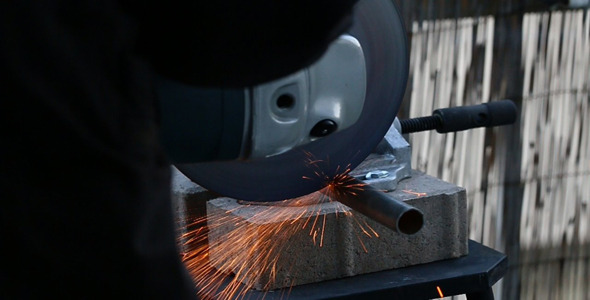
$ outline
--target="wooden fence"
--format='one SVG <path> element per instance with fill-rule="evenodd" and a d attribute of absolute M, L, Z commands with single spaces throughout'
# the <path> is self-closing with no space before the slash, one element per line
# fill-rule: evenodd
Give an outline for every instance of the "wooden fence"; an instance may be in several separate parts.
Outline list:
<path fill-rule="evenodd" d="M 409 117 L 429 115 L 435 108 L 473 104 L 509 98 L 515 101 L 521 109 L 521 117 L 517 125 L 486 130 L 480 129 L 445 135 L 430 132 L 413 134 L 410 140 L 413 147 L 412 167 L 465 187 L 468 191 L 471 238 L 509 254 L 510 270 L 502 284 L 498 285 L 496 294 L 508 299 L 590 299 L 590 149 L 590 11 L 562 9 L 550 11 L 532 1 L 448 1 L 446 8 L 438 1 L 399 1 L 405 15 L 411 43 L 411 72 L 404 107 L 399 115 Z"/>

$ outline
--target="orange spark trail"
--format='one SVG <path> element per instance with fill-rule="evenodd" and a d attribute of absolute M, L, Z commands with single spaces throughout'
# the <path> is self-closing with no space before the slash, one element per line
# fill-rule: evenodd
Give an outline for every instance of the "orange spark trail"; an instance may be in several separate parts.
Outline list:
<path fill-rule="evenodd" d="M 352 211 L 339 202 L 335 202 L 331 199 L 340 195 L 354 195 L 364 187 L 347 174 L 351 171 L 350 166 L 336 170 L 345 170 L 332 178 L 323 173 L 319 165 L 329 163 L 329 160 L 318 160 L 308 153 L 308 159 L 305 163 L 312 168 L 316 178 L 303 177 L 304 180 L 320 180 L 326 185 L 322 191 L 299 198 L 277 202 L 272 205 L 241 204 L 228 210 L 209 211 L 208 216 L 187 221 L 185 232 L 178 238 L 183 250 L 181 258 L 191 275 L 199 291 L 198 295 L 204 299 L 244 299 L 252 288 L 264 290 L 271 289 L 279 278 L 289 288 L 296 283 L 296 278 L 280 277 L 281 272 L 288 272 L 298 262 L 289 260 L 288 250 L 294 241 L 302 242 L 292 238 L 302 233 L 309 237 L 309 242 L 320 247 L 326 247 L 327 221 L 326 214 L 322 215 L 322 208 L 325 203 L 335 203 L 336 211 L 342 212 L 343 217 L 352 218 L 359 245 L 365 253 L 368 252 L 362 238 L 376 238 L 380 235 L 364 221 L 360 222 Z M 250 209 L 255 212 L 247 217 L 238 213 L 242 209 Z M 208 236 L 213 233 L 223 236 Z"/>
<path fill-rule="evenodd" d="M 416 192 L 409 190 L 401 190 L 404 192 L 408 194 L 411 194 L 416 196 L 421 197 L 427 196 L 427 193 Z"/>
<path fill-rule="evenodd" d="M 438 286 L 436 287 L 438 292 L 440 296 L 440 298 L 444 298 L 444 296 L 442 292 L 440 287 Z"/>

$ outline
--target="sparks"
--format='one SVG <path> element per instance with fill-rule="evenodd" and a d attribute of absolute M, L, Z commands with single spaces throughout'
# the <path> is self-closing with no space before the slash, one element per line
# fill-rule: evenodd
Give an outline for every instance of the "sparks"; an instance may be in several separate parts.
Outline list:
<path fill-rule="evenodd" d="M 436 287 L 439 294 L 440 298 L 444 298 L 444 296 L 440 287 L 438 286 Z"/>
<path fill-rule="evenodd" d="M 404 192 L 408 194 L 414 195 L 420 197 L 428 196 L 427 195 L 427 193 L 417 192 L 415 192 L 411 190 L 401 190 Z"/>
<path fill-rule="evenodd" d="M 279 278 L 281 274 L 290 270 L 280 270 L 291 257 L 283 255 L 291 246 L 292 238 L 305 230 L 309 236 L 309 242 L 321 248 L 326 246 L 327 222 L 326 214 L 322 214 L 323 203 L 335 203 L 337 211 L 341 211 L 344 217 L 351 218 L 358 229 L 355 233 L 359 242 L 359 246 L 367 253 L 363 238 L 378 238 L 379 234 L 363 220 L 359 221 L 353 212 L 342 204 L 331 199 L 343 194 L 354 195 L 364 187 L 349 176 L 351 167 L 337 168 L 337 175 L 331 177 L 323 173 L 319 165 L 330 161 L 314 159 L 312 154 L 306 153 L 308 158 L 305 163 L 313 169 L 314 178 L 302 176 L 304 180 L 322 180 L 326 186 L 321 191 L 299 198 L 262 205 L 243 203 L 238 207 L 216 213 L 208 211 L 208 216 L 187 222 L 184 234 L 180 235 L 179 240 L 182 250 L 182 260 L 189 271 L 199 291 L 197 295 L 204 299 L 244 299 L 250 289 L 268 290 L 281 285 L 291 288 L 296 283 L 296 278 Z M 256 213 L 246 218 L 237 214 L 238 209 L 256 207 Z M 223 236 L 208 237 L 212 232 Z M 289 268 L 297 263 L 292 261 Z"/>

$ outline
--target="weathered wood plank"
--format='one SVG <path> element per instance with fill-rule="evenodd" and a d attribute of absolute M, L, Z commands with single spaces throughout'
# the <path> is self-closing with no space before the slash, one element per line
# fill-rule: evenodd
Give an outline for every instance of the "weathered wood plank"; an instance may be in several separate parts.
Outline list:
<path fill-rule="evenodd" d="M 521 173 L 525 187 L 523 212 L 521 223 L 521 260 L 524 264 L 521 274 L 523 285 L 520 298 L 527 299 L 541 298 L 548 294 L 551 299 L 586 299 L 587 289 L 587 280 L 579 280 L 580 275 L 585 274 L 588 264 L 587 252 L 589 236 L 586 221 L 588 213 L 587 205 L 590 182 L 588 175 L 590 171 L 590 153 L 585 145 L 590 131 L 587 122 L 590 117 L 588 87 L 589 58 L 588 11 L 558 11 L 550 13 L 525 15 L 523 27 L 523 63 L 525 76 L 523 94 L 523 141 Z M 549 275 L 539 278 L 535 272 L 545 272 Z"/>
<path fill-rule="evenodd" d="M 571 243 L 574 238 L 574 229 L 577 225 L 586 234 L 587 230 L 576 224 L 576 213 L 585 212 L 582 204 L 585 186 L 576 183 L 584 173 L 590 172 L 589 156 L 588 149 L 584 147 L 585 140 L 590 133 L 590 128 L 583 126 L 590 115 L 588 108 L 588 51 L 585 47 L 589 38 L 586 30 L 588 19 L 583 20 L 584 12 L 568 12 L 526 16 L 526 20 L 529 39 L 522 51 L 527 58 L 525 65 L 525 83 L 523 113 L 524 138 L 522 176 L 525 181 L 525 210 L 528 214 L 523 215 L 522 238 L 523 246 L 530 247 L 537 245 L 559 244 L 564 240 Z M 575 238 L 587 239 L 586 235 Z"/>
<path fill-rule="evenodd" d="M 489 101 L 491 85 L 485 83 L 491 76 L 493 52 L 493 18 L 484 18 L 453 20 L 426 21 L 412 25 L 411 73 L 412 77 L 411 100 L 410 117 L 430 115 L 434 109 Z M 482 176 L 480 171 L 483 161 L 483 142 L 486 132 L 482 129 L 453 134 L 441 135 L 435 132 L 418 133 L 411 136 L 415 154 L 412 162 L 414 167 L 449 181 L 461 184 L 469 190 L 477 192 L 471 198 L 476 204 L 469 210 L 478 216 L 472 218 L 471 230 L 472 237 L 481 240 L 483 233 L 482 222 L 484 211 L 481 189 Z M 435 149 L 444 149 L 444 151 L 432 151 Z"/>

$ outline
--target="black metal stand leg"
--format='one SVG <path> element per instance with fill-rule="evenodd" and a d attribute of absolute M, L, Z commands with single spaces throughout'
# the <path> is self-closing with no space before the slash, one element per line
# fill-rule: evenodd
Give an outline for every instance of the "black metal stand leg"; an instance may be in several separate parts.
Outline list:
<path fill-rule="evenodd" d="M 491 287 L 481 292 L 479 292 L 466 294 L 467 299 L 470 300 L 494 300 L 494 295 Z"/>

